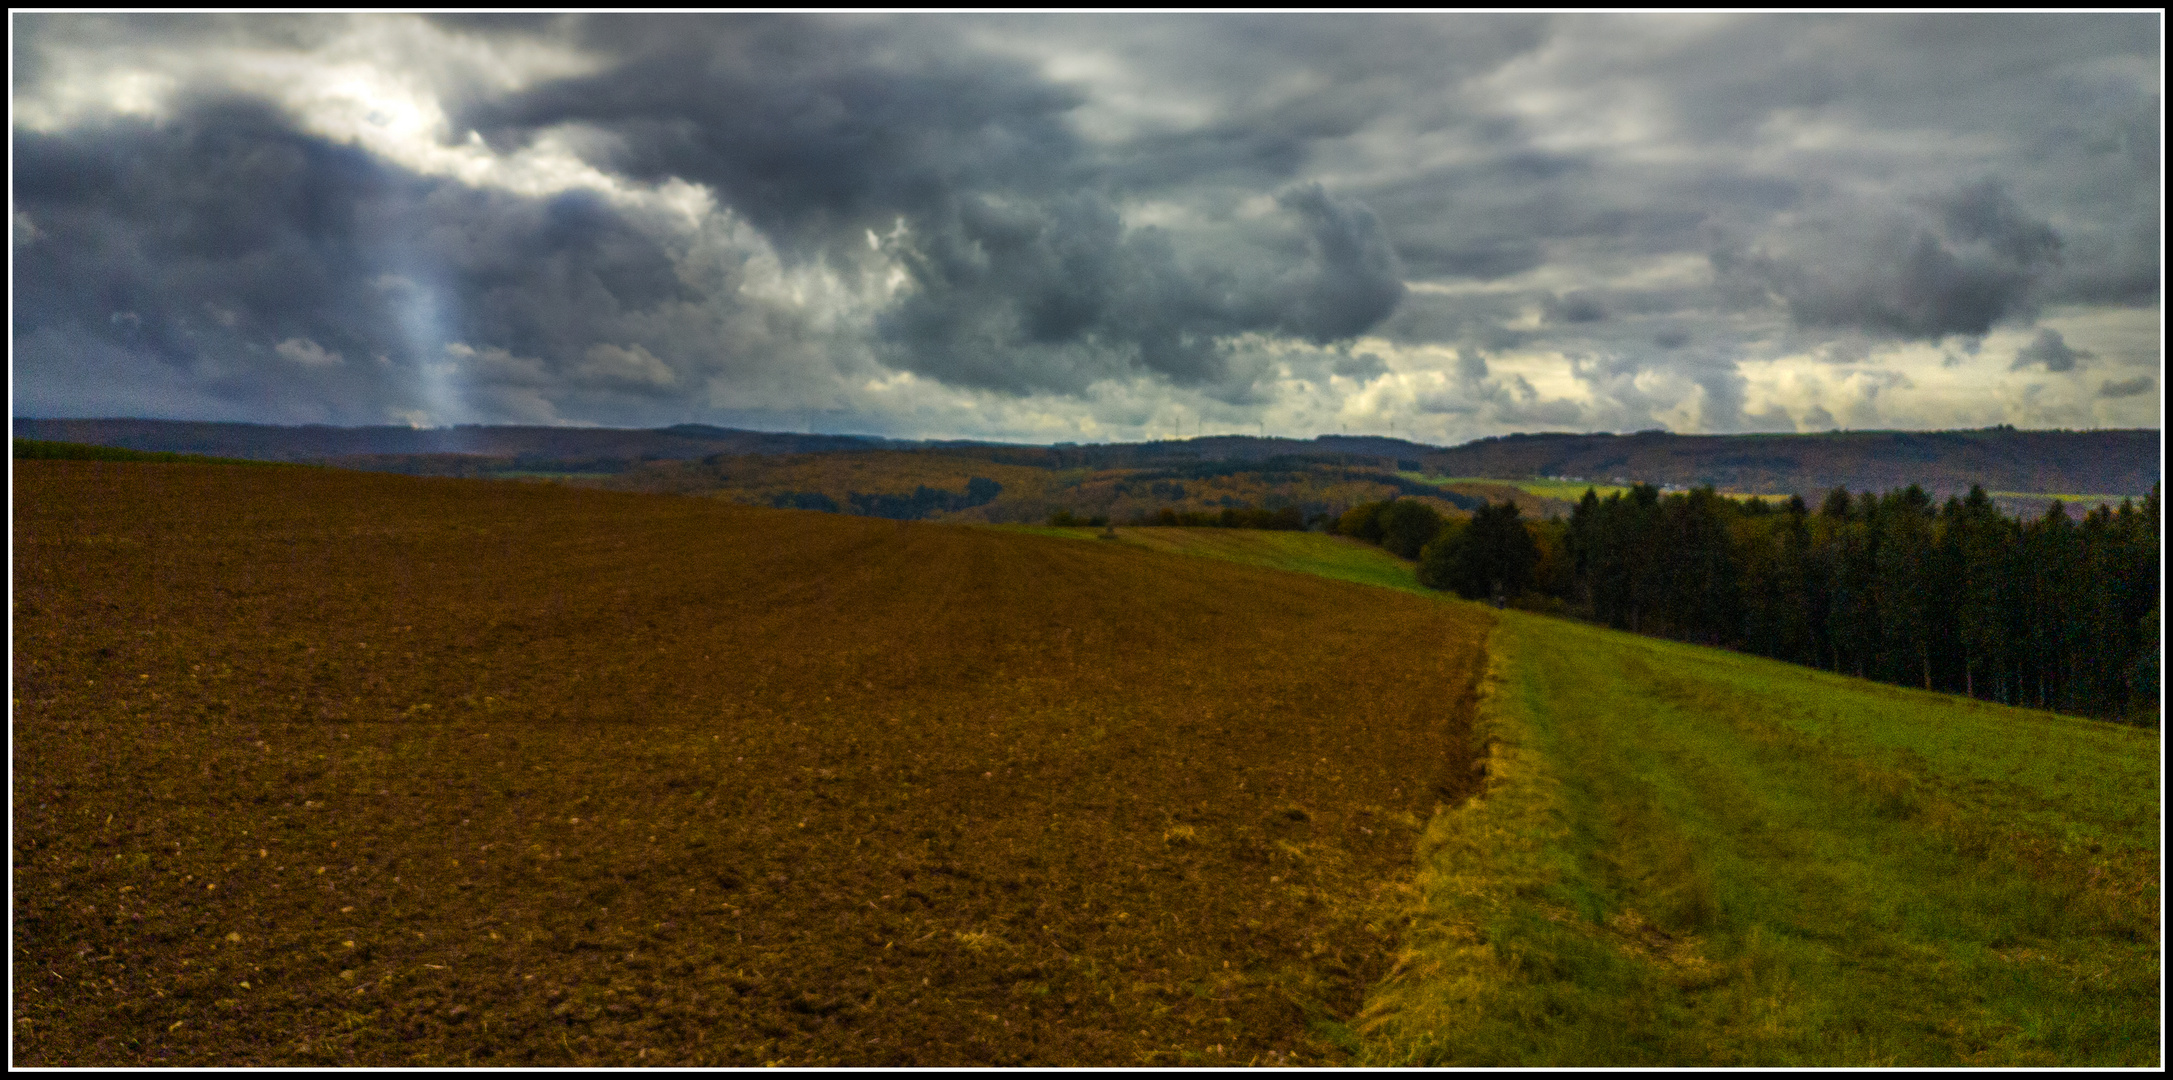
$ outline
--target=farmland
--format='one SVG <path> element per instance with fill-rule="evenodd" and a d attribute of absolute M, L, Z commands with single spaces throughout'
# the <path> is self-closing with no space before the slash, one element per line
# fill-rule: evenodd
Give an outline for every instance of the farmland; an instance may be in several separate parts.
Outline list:
<path fill-rule="evenodd" d="M 2151 1066 L 2160 1063 L 2159 744 L 2156 732 L 1920 691 L 1420 593 L 1409 563 L 1344 537 L 1237 529 L 980 526 L 910 523 L 541 485 L 203 465 L 36 461 L 17 464 L 14 812 L 16 1063 L 91 1065 L 1245 1065 Z"/>
<path fill-rule="evenodd" d="M 1471 787 L 1466 727 L 1487 612 L 1225 561 L 1003 532 L 534 485 L 307 470 L 65 461 L 16 464 L 13 727 L 15 1063 L 25 1065 L 1332 1064 L 1361 1048 L 1347 1026 L 1395 952 L 1423 821 Z"/>
<path fill-rule="evenodd" d="M 779 493 L 824 492 L 844 506 L 848 492 L 906 494 L 979 475 L 1000 479 L 1017 503 L 972 516 L 971 520 L 1039 522 L 1065 506 L 1023 498 L 1046 483 L 1061 492 L 1072 511 L 1124 519 L 1141 508 L 1215 509 L 1223 497 L 1254 501 L 1266 495 L 1352 504 L 1384 498 L 1403 481 L 1442 476 L 1520 490 L 1532 498 L 1574 503 L 1588 484 L 1537 479 L 1565 475 L 1585 477 L 1606 496 L 1614 478 L 1679 488 L 1702 486 L 1770 496 L 1796 493 L 1813 502 L 1836 485 L 1877 492 L 1917 483 L 1940 498 L 1983 485 L 2011 512 L 2041 513 L 2049 492 L 2109 492 L 2113 495 L 2058 495 L 2089 506 L 2143 495 L 2160 478 L 2158 430 L 1850 432 L 1793 435 L 1517 434 L 1444 448 L 1392 438 L 1324 435 L 1311 440 L 1222 436 L 1144 443 L 1049 447 L 966 443 L 912 443 L 866 437 L 741 431 L 691 423 L 653 429 L 491 426 L 437 429 L 296 427 L 125 419 L 16 419 L 17 433 L 31 438 L 267 460 L 311 461 L 415 475 L 490 476 L 516 472 L 616 476 L 631 489 L 710 492 L 767 506 Z M 1251 480 L 1208 485 L 1207 502 L 1115 490 L 1128 473 L 1207 471 L 1230 475 L 1297 459 L 1354 470 L 1336 483 Z M 1007 465 L 1060 476 L 1014 482 L 988 470 Z M 1544 507 L 1519 502 L 1528 517 L 1546 517 Z"/>

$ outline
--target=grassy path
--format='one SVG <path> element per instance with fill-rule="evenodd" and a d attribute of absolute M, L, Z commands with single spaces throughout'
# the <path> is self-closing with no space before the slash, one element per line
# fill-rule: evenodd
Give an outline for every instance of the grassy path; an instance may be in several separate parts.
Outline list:
<path fill-rule="evenodd" d="M 1435 819 L 1421 845 L 1426 908 L 1397 972 L 1375 996 L 1364 1028 L 1375 1063 L 1437 1065 L 2150 1065 L 2159 1062 L 2158 743 L 2153 732 L 1968 702 L 1510 612 L 1496 629 L 1481 723 L 1493 742 L 1486 795 Z"/>

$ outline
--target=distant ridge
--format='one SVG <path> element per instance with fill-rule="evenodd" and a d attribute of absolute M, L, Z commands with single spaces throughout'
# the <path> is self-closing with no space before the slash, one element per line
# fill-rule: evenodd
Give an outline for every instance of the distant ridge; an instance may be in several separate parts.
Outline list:
<path fill-rule="evenodd" d="M 2006 427 L 1957 431 L 1865 431 L 1818 434 L 1681 435 L 1655 431 L 1626 434 L 1541 433 L 1493 437 L 1447 448 L 1388 437 L 1325 435 L 1309 440 L 1233 435 L 1138 443 L 1030 445 L 963 440 L 899 440 L 873 436 L 760 432 L 689 423 L 653 429 L 475 425 L 447 428 L 292 426 L 126 419 L 15 419 L 16 437 L 276 461 L 310 461 L 389 471 L 475 474 L 475 462 L 494 458 L 498 467 L 616 472 L 645 461 L 693 460 L 719 455 L 783 455 L 920 449 L 1034 465 L 1115 469 L 1215 461 L 1315 460 L 1451 476 L 1496 478 L 1569 477 L 1600 484 L 1626 480 L 1681 487 L 1709 484 L 1726 491 L 1813 496 L 1837 486 L 1881 491 L 1914 483 L 1941 497 L 1981 485 L 1992 491 L 2140 497 L 2161 479 L 2163 436 L 2157 429 L 2028 431 Z"/>
<path fill-rule="evenodd" d="M 796 454 L 920 445 L 867 436 L 756 432 L 689 424 L 659 429 L 634 429 L 467 425 L 448 428 L 293 426 L 127 419 L 15 419 L 16 437 L 123 447 L 139 450 L 199 453 L 266 460 L 335 462 L 349 456 L 461 454 L 545 461 L 602 461 L 683 460 L 719 454 Z"/>
<path fill-rule="evenodd" d="M 1730 491 L 1808 495 L 1837 487 L 1881 491 L 1916 483 L 1936 495 L 1964 493 L 1974 483 L 1991 491 L 2142 496 L 2161 478 L 2163 438 L 2158 430 L 2033 431 L 2002 428 L 1931 432 L 1869 431 L 1779 435 L 1679 435 L 1656 431 L 1625 435 L 1536 434 L 1490 438 L 1428 455 L 1427 466 L 1449 475 L 1502 477 L 1567 476 L 1595 482 L 1623 479 L 1687 487 L 1708 484 Z"/>

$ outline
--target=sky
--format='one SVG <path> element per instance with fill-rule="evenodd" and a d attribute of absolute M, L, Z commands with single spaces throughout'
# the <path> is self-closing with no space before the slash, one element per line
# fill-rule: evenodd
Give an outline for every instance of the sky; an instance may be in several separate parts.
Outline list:
<path fill-rule="evenodd" d="M 1516 431 L 1786 432 L 1867 429 L 2159 427 L 2163 394 L 2160 14 L 1901 15 L 350 15 L 11 15 L 12 368 L 15 417 L 138 417 L 267 423 L 675 425 L 1035 442 L 1108 442 L 1218 434 L 1385 434 L 1445 445 Z"/>

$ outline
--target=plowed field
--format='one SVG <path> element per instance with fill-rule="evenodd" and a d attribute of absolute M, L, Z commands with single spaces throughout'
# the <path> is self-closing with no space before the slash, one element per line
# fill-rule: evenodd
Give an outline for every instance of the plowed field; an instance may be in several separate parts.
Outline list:
<path fill-rule="evenodd" d="M 14 535 L 14 1062 L 24 1065 L 1075 1065 L 1330 1063 L 1343 1060 L 1348 1020 L 1392 953 L 1421 819 L 1472 782 L 1467 718 L 1487 615 L 1468 605 L 1110 544 L 532 485 L 201 465 L 18 462 Z"/>

